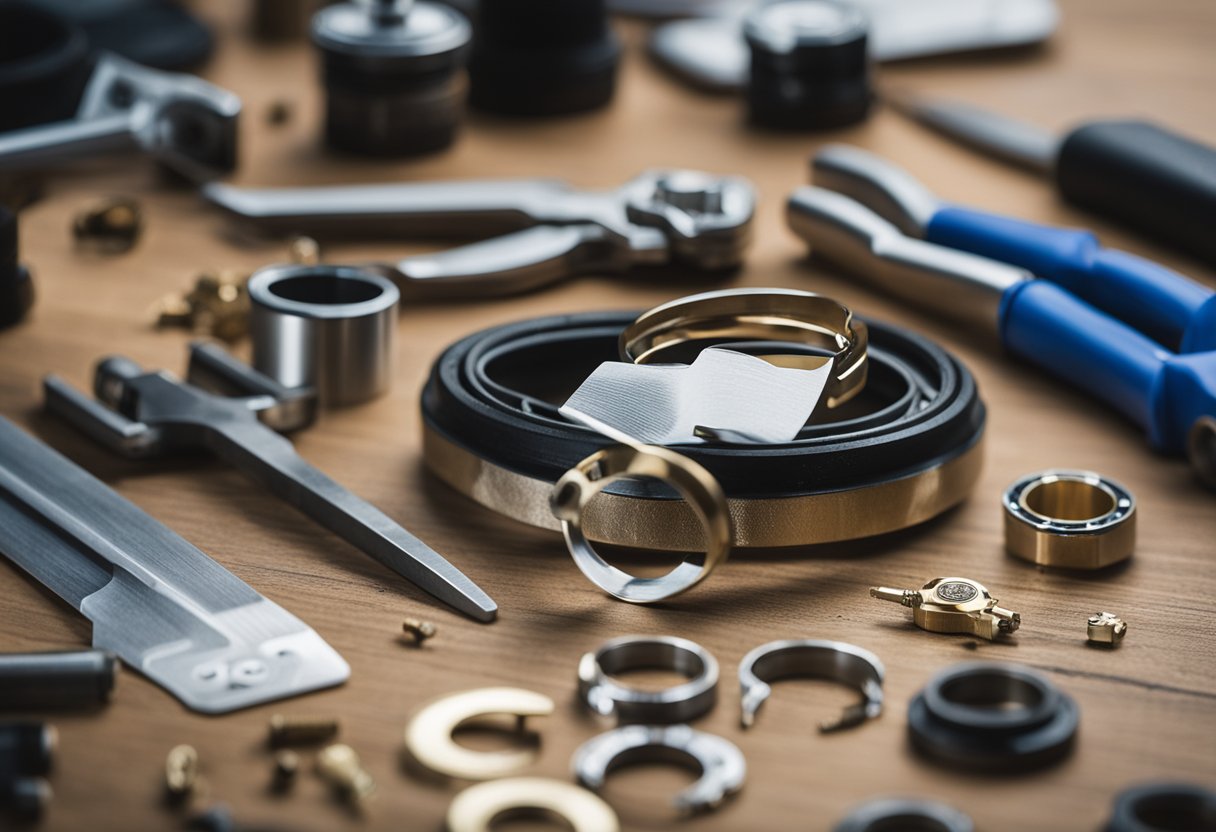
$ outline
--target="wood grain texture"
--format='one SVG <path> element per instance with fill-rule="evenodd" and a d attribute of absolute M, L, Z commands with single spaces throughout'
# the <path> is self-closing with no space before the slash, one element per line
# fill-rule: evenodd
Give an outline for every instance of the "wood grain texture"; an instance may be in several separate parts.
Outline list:
<path fill-rule="evenodd" d="M 944 517 L 903 535 L 792 554 L 737 557 L 699 589 L 667 605 L 642 608 L 611 602 L 579 576 L 558 538 L 484 511 L 423 472 L 416 399 L 430 362 L 451 340 L 492 324 L 561 311 L 647 307 L 701 286 L 587 278 L 517 299 L 407 307 L 401 315 L 394 390 L 373 404 L 331 414 L 297 438 L 299 452 L 445 553 L 500 601 L 501 620 L 489 627 L 458 618 L 230 469 L 202 459 L 146 464 L 121 461 L 39 410 L 39 377 L 55 371 L 84 386 L 98 357 L 119 352 L 149 366 L 182 370 L 187 335 L 149 328 L 149 305 L 206 267 L 255 267 L 283 255 L 277 245 L 249 243 L 191 193 L 165 188 L 145 164 L 99 165 L 61 176 L 22 218 L 23 259 L 35 269 L 39 300 L 29 322 L 0 335 L 0 411 L 63 451 L 314 628 L 350 661 L 353 679 L 340 689 L 220 718 L 194 716 L 144 679 L 124 672 L 113 704 L 100 714 L 54 717 L 63 737 L 47 830 L 175 828 L 159 792 L 164 753 L 182 741 L 199 748 L 212 798 L 231 804 L 240 820 L 302 830 L 375 829 L 436 830 L 458 785 L 420 781 L 401 766 L 402 729 L 412 712 L 432 697 L 480 685 L 519 685 L 551 695 L 561 707 L 544 721 L 542 753 L 530 773 L 565 778 L 571 752 L 599 729 L 573 707 L 576 659 L 605 638 L 628 633 L 670 633 L 696 639 L 724 666 L 720 705 L 698 725 L 739 743 L 751 767 L 745 791 L 720 812 L 682 824 L 693 830 L 825 830 L 853 804 L 879 794 L 936 796 L 971 814 L 981 830 L 1096 830 L 1116 789 L 1135 781 L 1169 777 L 1216 784 L 1216 579 L 1213 575 L 1216 500 L 1196 487 L 1183 463 L 1155 457 L 1132 426 L 1072 390 L 991 351 L 986 345 L 805 263 L 803 248 L 784 227 L 782 200 L 806 175 L 806 160 L 820 140 L 853 141 L 902 163 L 945 197 L 1037 220 L 1094 227 L 1109 245 L 1154 258 L 1213 285 L 1214 272 L 1058 202 L 1043 181 L 959 149 L 881 109 L 866 125 L 822 137 L 762 134 L 744 129 L 737 100 L 693 94 L 664 76 L 641 55 L 642 26 L 621 24 L 630 46 L 617 102 L 602 114 L 540 123 L 474 118 L 451 153 L 398 165 L 330 157 L 319 150 L 316 69 L 306 46 L 259 50 L 245 36 L 238 4 L 203 9 L 222 37 L 208 75 L 244 98 L 242 185 L 270 185 L 502 176 L 561 176 L 584 186 L 612 187 L 650 166 L 677 165 L 747 175 L 762 193 L 753 252 L 734 285 L 797 287 L 828 293 L 866 313 L 924 330 L 960 356 L 976 374 L 989 409 L 986 469 L 972 500 Z M 967 99 L 1054 129 L 1098 115 L 1148 116 L 1215 143 L 1216 5 L 1207 0 L 1062 0 L 1063 26 L 1049 47 L 1014 54 L 966 56 L 882 67 L 882 83 Z M 1079 747 L 1066 763 L 1028 776 L 980 777 L 935 769 L 915 758 L 904 741 L 906 703 L 936 670 L 974 658 L 1014 660 L 1048 672 L 1083 708 Z M 1016 475 L 1051 466 L 1095 468 L 1127 484 L 1140 499 L 1139 549 L 1130 564 L 1096 575 L 1056 575 L 1004 555 L 998 494 Z M 754 645 L 784 636 L 844 639 L 875 651 L 888 666 L 888 711 L 872 725 L 824 738 L 813 727 L 850 698 L 829 684 L 781 684 L 751 733 L 738 730 L 735 664 Z M 309 773 L 288 799 L 268 796 L 271 760 L 261 743 L 273 712 L 342 715 L 343 737 L 359 751 L 381 789 L 369 820 L 351 818 Z M 869 585 L 913 586 L 943 573 L 974 577 L 1025 619 L 1013 645 L 917 632 L 902 609 L 868 599 Z M 5 563 L 0 563 L 0 647 L 6 650 L 60 649 L 89 643 L 88 622 Z M 143 200 L 149 228 L 137 248 L 123 257 L 95 257 L 72 248 L 68 224 L 77 209 L 113 192 Z M 687 775 L 648 767 L 620 773 L 605 791 L 628 829 L 660 828 L 670 820 L 665 800 Z M 1085 615 L 1099 608 L 1115 611 L 1131 623 L 1125 646 L 1110 653 L 1085 648 Z M 408 242 L 330 246 L 328 260 L 359 260 L 425 250 Z M 406 614 L 433 619 L 441 633 L 421 651 L 402 646 L 396 635 Z M 267 127 L 263 113 L 280 97 L 294 103 L 297 118 L 282 128 Z"/>

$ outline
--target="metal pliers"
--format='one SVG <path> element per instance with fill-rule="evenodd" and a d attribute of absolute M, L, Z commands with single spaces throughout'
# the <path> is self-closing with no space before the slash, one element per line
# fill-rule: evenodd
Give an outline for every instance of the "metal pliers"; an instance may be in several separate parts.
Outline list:
<path fill-rule="evenodd" d="M 867 151 L 844 145 L 827 145 L 812 158 L 813 181 L 817 185 L 850 196 L 887 220 L 908 236 L 1015 265 L 1052 282 L 1176 352 L 1191 353 L 1216 349 L 1216 292 L 1168 268 L 1129 253 L 1103 248 L 1092 231 L 1050 226 L 943 202 L 906 171 Z"/>
<path fill-rule="evenodd" d="M 191 346 L 188 382 L 161 371 L 147 371 L 126 358 L 114 356 L 101 361 L 95 370 L 93 400 L 53 374 L 43 381 L 47 408 L 117 454 L 134 459 L 147 459 L 187 450 L 206 450 L 241 471 L 330 530 L 435 597 L 481 622 L 495 619 L 498 606 L 475 583 L 434 550 L 375 508 L 302 459 L 287 438 L 279 434 L 308 426 L 316 416 L 316 394 L 312 388 L 286 388 L 237 360 L 213 344 L 197 343 Z"/>
<path fill-rule="evenodd" d="M 614 191 L 580 191 L 560 181 L 535 179 L 466 181 L 254 190 L 213 183 L 203 188 L 205 198 L 246 223 L 264 230 L 320 236 L 331 233 L 404 237 L 498 237 L 428 255 L 371 266 L 399 285 L 404 295 L 432 297 L 493 296 L 528 291 L 577 274 L 622 272 L 641 266 L 683 266 L 706 271 L 728 270 L 740 265 L 749 240 L 756 193 L 748 180 L 687 170 L 663 170 L 644 173 Z"/>
<path fill-rule="evenodd" d="M 1176 354 L 1129 325 L 1096 308 L 1109 292 L 1093 274 L 1084 271 L 1076 281 L 1077 295 L 1070 291 L 1072 274 L 1062 269 L 1056 282 L 1034 278 L 1039 273 L 1017 265 L 911 237 L 864 204 L 840 192 L 821 187 L 801 187 L 788 198 L 787 217 L 791 230 L 810 243 L 813 252 L 894 296 L 965 324 L 978 324 L 995 333 L 1005 348 L 1115 408 L 1145 430 L 1151 445 L 1164 452 L 1188 456 L 1202 479 L 1216 486 L 1216 350 Z M 868 153 L 833 148 L 833 155 L 815 159 L 816 182 L 840 184 L 891 216 L 901 216 L 905 227 L 933 226 L 937 201 L 906 175 L 882 179 L 866 175 L 875 168 Z M 1110 280 L 1130 284 L 1151 295 L 1159 286 L 1127 270 Z M 1185 335 L 1191 343 L 1206 343 L 1207 330 L 1193 323 Z M 1185 279 L 1170 272 L 1171 279 L 1160 294 L 1187 295 L 1176 283 Z M 1212 309 L 1207 301 L 1195 306 L 1199 321 Z M 1127 316 L 1143 321 L 1144 310 L 1129 308 Z M 1057 273 L 1043 266 L 1044 277 Z M 890 191 L 883 183 L 898 183 Z"/>

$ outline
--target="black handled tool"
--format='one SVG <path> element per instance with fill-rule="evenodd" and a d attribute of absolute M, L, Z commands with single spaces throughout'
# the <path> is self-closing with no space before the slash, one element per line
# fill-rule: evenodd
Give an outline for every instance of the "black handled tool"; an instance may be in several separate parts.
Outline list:
<path fill-rule="evenodd" d="M 1061 195 L 1069 202 L 1121 222 L 1216 265 L 1216 155 L 1216 149 L 1144 120 L 1107 120 L 1084 123 L 1060 138 L 1027 124 L 963 104 L 898 95 L 892 101 L 898 109 L 918 121 L 978 149 L 1052 177 Z"/>

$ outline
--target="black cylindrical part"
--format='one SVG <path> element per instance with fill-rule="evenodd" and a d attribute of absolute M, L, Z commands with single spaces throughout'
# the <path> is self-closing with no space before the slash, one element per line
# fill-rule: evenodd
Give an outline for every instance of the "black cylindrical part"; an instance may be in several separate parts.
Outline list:
<path fill-rule="evenodd" d="M 1216 234 L 1212 233 L 1216 212 L 1216 149 L 1147 121 L 1095 121 L 1071 131 L 1061 143 L 1054 172 L 1061 195 L 1071 203 L 1115 219 L 1193 255 L 1211 265 L 1216 265 Z"/>
<path fill-rule="evenodd" d="M 462 116 L 467 83 L 463 69 L 472 33 L 469 23 L 456 9 L 436 3 L 383 0 L 373 3 L 344 3 L 324 8 L 313 17 L 312 38 L 322 57 L 322 72 L 326 93 L 325 139 L 331 147 L 348 152 L 384 157 L 416 155 L 440 150 L 453 143 Z"/>
<path fill-rule="evenodd" d="M 107 701 L 114 687 L 119 665 L 116 655 L 102 650 L 0 655 L 0 710 L 31 708 L 43 709 L 95 707 Z"/>
<path fill-rule="evenodd" d="M 1210 832 L 1216 829 L 1216 792 L 1202 786 L 1192 784 L 1163 782 L 1137 785 L 1123 790 L 1116 796 L 1111 817 L 1103 832 Z"/>
<path fill-rule="evenodd" d="M 867 116 L 872 100 L 869 60 L 867 55 L 868 21 L 855 5 L 837 0 L 780 0 L 762 5 L 748 15 L 743 28 L 752 56 L 746 95 L 749 120 L 756 125 L 781 129 L 806 130 L 838 128 L 859 122 Z"/>
<path fill-rule="evenodd" d="M 503 115 L 544 116 L 585 112 L 605 106 L 614 96 L 621 46 L 609 24 L 606 0 L 492 0 L 479 6 L 470 71 L 470 107 Z"/>
<path fill-rule="evenodd" d="M 22 320 L 33 301 L 33 286 L 30 274 L 19 262 L 17 215 L 0 205 L 0 329 L 13 325 Z"/>
<path fill-rule="evenodd" d="M 47 9 L 25 2 L 0 3 L 0 132 L 72 118 L 92 68 L 87 40 L 83 31 L 71 21 Z"/>
<path fill-rule="evenodd" d="M 53 726 L 39 722 L 1 722 L 0 727 L 0 782 L 6 782 L 18 777 L 46 775 L 51 770 L 57 741 L 57 733 Z"/>

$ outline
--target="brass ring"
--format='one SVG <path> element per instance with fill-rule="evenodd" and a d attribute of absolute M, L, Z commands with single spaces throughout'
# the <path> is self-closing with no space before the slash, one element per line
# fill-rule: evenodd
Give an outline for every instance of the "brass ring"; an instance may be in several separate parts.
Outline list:
<path fill-rule="evenodd" d="M 615 813 L 607 803 L 588 790 L 564 781 L 534 777 L 519 777 L 486 782 L 464 789 L 450 804 L 446 821 L 448 832 L 489 832 L 497 819 L 524 814 L 554 815 L 566 821 L 574 832 L 619 832 L 620 827 Z"/>
<path fill-rule="evenodd" d="M 867 375 L 868 330 L 863 322 L 856 320 L 849 308 L 828 297 L 804 291 L 772 288 L 722 290 L 689 296 L 656 307 L 640 315 L 620 336 L 619 351 L 623 360 L 639 364 L 657 363 L 669 358 L 676 349 L 692 342 L 787 341 L 824 347 L 832 352 L 833 376 L 823 393 L 828 407 L 837 407 L 863 390 Z M 798 354 L 759 356 L 779 366 L 813 370 L 823 365 L 823 357 Z"/>
<path fill-rule="evenodd" d="M 1099 569 L 1124 560 L 1132 555 L 1135 541 L 1135 499 L 1127 489 L 1113 481 L 1089 471 L 1048 470 L 1023 477 L 1008 488 L 1004 495 L 1006 545 L 1011 554 L 1041 565 L 1078 569 Z"/>
<path fill-rule="evenodd" d="M 703 467 L 691 459 L 662 447 L 614 445 L 588 456 L 564 474 L 553 487 L 550 499 L 551 510 L 561 524 L 568 548 L 577 566 L 589 580 L 618 599 L 634 603 L 651 603 L 666 599 L 688 590 L 705 578 L 730 555 L 732 527 L 725 495 L 715 478 Z M 649 478 L 667 483 L 679 493 L 693 510 L 704 532 L 706 552 L 692 552 L 674 569 L 659 578 L 639 578 L 610 565 L 596 551 L 583 531 L 582 518 L 587 504 L 608 485 L 623 478 Z"/>

